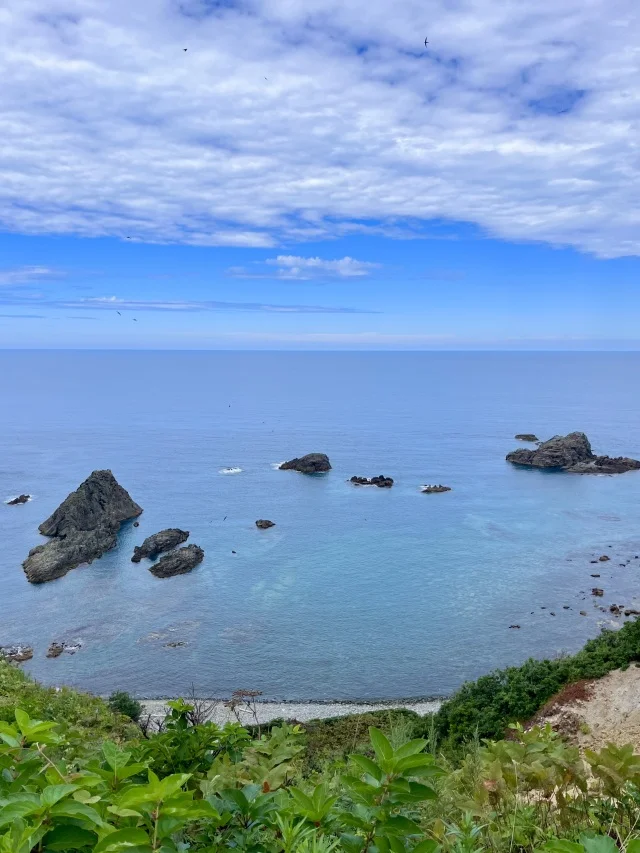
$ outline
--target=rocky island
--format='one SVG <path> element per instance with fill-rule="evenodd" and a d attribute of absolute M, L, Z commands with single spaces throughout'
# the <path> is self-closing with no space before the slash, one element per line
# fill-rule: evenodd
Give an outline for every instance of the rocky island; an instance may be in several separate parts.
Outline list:
<path fill-rule="evenodd" d="M 200 563 L 201 563 L 204 557 L 204 550 L 195 544 L 190 545 L 168 553 L 149 568 L 150 572 L 159 578 L 167 578 L 175 575 L 188 573 Z"/>
<path fill-rule="evenodd" d="M 441 484 L 435 485 L 424 485 L 421 490 L 422 493 L 430 494 L 433 493 L 441 493 L 451 491 L 451 487 L 446 486 Z"/>
<path fill-rule="evenodd" d="M 276 525 L 270 520 L 264 519 L 260 519 L 255 522 L 257 529 L 268 529 Z"/>
<path fill-rule="evenodd" d="M 514 439 L 526 442 L 530 442 L 534 443 L 540 441 L 535 434 L 529 434 L 516 434 Z"/>
<path fill-rule="evenodd" d="M 540 444 L 536 450 L 520 449 L 507 453 L 506 460 L 514 464 L 545 469 L 559 469 L 573 473 L 615 474 L 640 469 L 640 461 L 626 457 L 597 456 L 593 453 L 587 436 L 581 432 L 574 432 L 564 436 L 556 436 Z"/>
<path fill-rule="evenodd" d="M 189 532 L 176 528 L 170 528 L 161 531 L 146 538 L 143 542 L 141 546 L 135 546 L 133 555 L 131 559 L 132 562 L 139 562 L 144 558 L 154 559 L 160 554 L 171 550 L 186 541 L 190 535 Z"/>
<path fill-rule="evenodd" d="M 32 549 L 22 566 L 30 583 L 42 583 L 64 576 L 67 572 L 83 563 L 89 563 L 117 545 L 117 532 L 122 522 L 140 515 L 143 510 L 118 483 L 110 470 L 96 470 L 75 491 L 71 493 L 47 520 L 40 525 L 39 530 L 43 535 L 51 537 L 50 541 Z"/>
<path fill-rule="evenodd" d="M 391 488 L 395 482 L 391 477 L 387 477 L 383 475 L 379 475 L 369 478 L 356 476 L 350 477 L 350 482 L 355 485 L 372 486 L 376 486 L 380 488 Z"/>
<path fill-rule="evenodd" d="M 31 498 L 31 496 L 27 494 L 22 494 L 17 497 L 13 499 L 6 502 L 7 506 L 12 506 L 24 504 L 28 502 Z"/>
<path fill-rule="evenodd" d="M 323 473 L 331 470 L 331 465 L 328 456 L 322 453 L 311 453 L 299 458 L 295 458 L 289 461 L 282 463 L 279 467 L 280 470 L 293 470 L 307 474 Z"/>

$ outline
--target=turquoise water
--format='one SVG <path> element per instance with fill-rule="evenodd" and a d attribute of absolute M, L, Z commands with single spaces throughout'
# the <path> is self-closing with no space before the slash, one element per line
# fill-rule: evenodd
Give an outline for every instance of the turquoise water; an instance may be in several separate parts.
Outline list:
<path fill-rule="evenodd" d="M 606 590 L 603 604 L 640 602 L 640 502 L 640 474 L 585 477 L 515 468 L 503 461 L 516 433 L 533 431 L 542 438 L 582 428 L 598 452 L 640 457 L 640 353 L 426 353 L 18 352 L 0 351 L 0 499 L 27 491 L 35 496 L 27 506 L 0 507 L 0 643 L 28 642 L 37 652 L 26 668 L 46 683 L 71 683 L 103 694 L 119 687 L 145 696 L 176 695 L 194 685 L 199 693 L 224 696 L 237 688 L 260 689 L 269 698 L 305 699 L 440 696 L 495 666 L 576 649 L 610 618 L 595 608 L 589 592 L 595 583 Z M 123 527 L 117 550 L 51 584 L 29 586 L 19 564 L 40 538 L 36 526 L 95 468 L 110 468 L 144 510 L 139 528 Z M 205 561 L 190 575 L 161 580 L 130 560 L 134 544 L 167 525 L 185 527 L 206 553 Z M 273 469 L 278 462 L 313 450 L 329 453 L 334 470 L 314 478 Z M 348 477 L 383 473 L 397 480 L 392 490 L 351 487 Z M 44 651 L 52 640 L 77 640 L 84 644 L 78 653 L 47 661 Z M 448 494 L 422 495 L 420 484 L 439 481 L 454 487 Z M 277 526 L 265 532 L 255 529 L 256 518 L 271 518 Z M 613 557 L 604 567 L 588 562 L 605 551 Z M 240 473 L 220 474 L 224 467 L 241 467 Z"/>

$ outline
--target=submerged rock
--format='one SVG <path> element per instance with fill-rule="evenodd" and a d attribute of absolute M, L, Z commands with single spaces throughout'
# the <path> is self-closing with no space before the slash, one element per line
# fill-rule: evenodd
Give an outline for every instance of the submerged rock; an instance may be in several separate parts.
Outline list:
<path fill-rule="evenodd" d="M 189 536 L 189 532 L 176 528 L 169 528 L 147 537 L 143 542 L 141 546 L 135 546 L 132 558 L 132 562 L 140 562 L 142 558 L 146 558 L 154 559 L 161 553 L 169 551 L 187 540 Z"/>
<path fill-rule="evenodd" d="M 605 562 L 610 561 L 610 557 L 607 555 L 603 555 L 598 558 L 599 563 L 600 562 Z"/>
<path fill-rule="evenodd" d="M 31 583 L 42 583 L 61 577 L 70 570 L 84 563 L 89 563 L 117 545 L 117 532 L 122 522 L 141 515 L 142 509 L 117 482 L 110 470 L 99 470 L 93 472 L 58 508 L 39 528 L 41 534 L 52 537 L 50 542 L 32 548 L 22 566 Z"/>
<path fill-rule="evenodd" d="M 302 473 L 309 474 L 322 473 L 331 470 L 331 465 L 328 456 L 322 453 L 311 453 L 299 458 L 295 458 L 280 465 L 280 470 L 295 470 Z"/>
<path fill-rule="evenodd" d="M 520 449 L 507 453 L 506 460 L 514 464 L 549 469 L 557 468 L 574 473 L 623 473 L 630 470 L 640 469 L 640 461 L 624 457 L 595 456 L 587 436 L 581 432 L 574 432 L 564 436 L 556 436 L 541 444 L 534 450 Z"/>
<path fill-rule="evenodd" d="M 25 494 L 21 494 L 21 495 L 13 499 L 6 502 L 7 505 L 10 506 L 18 505 L 27 503 L 31 499 L 31 495 Z"/>
<path fill-rule="evenodd" d="M 29 646 L 18 645 L 6 647 L 0 647 L 0 657 L 12 662 L 21 663 L 33 658 L 33 648 Z"/>
<path fill-rule="evenodd" d="M 535 434 L 516 434 L 514 439 L 526 442 L 538 442 L 539 440 Z"/>
<path fill-rule="evenodd" d="M 260 529 L 268 529 L 276 525 L 275 523 L 269 520 L 265 519 L 260 519 L 255 522 L 256 526 Z"/>
<path fill-rule="evenodd" d="M 372 485 L 381 488 L 391 488 L 395 482 L 391 477 L 387 477 L 383 475 L 379 475 L 371 478 L 353 476 L 350 478 L 350 482 L 355 485 L 365 485 L 367 486 Z"/>
<path fill-rule="evenodd" d="M 438 493 L 447 492 L 452 490 L 452 488 L 441 484 L 435 485 L 427 485 L 423 486 L 421 491 L 428 494 L 433 493 Z"/>
<path fill-rule="evenodd" d="M 592 589 L 592 595 L 598 597 L 602 597 L 604 594 L 604 590 L 596 587 Z"/>
<path fill-rule="evenodd" d="M 180 574 L 188 573 L 204 559 L 204 551 L 197 545 L 191 544 L 191 545 L 178 549 L 167 554 L 150 567 L 149 571 L 157 577 L 161 578 L 165 578 Z"/>

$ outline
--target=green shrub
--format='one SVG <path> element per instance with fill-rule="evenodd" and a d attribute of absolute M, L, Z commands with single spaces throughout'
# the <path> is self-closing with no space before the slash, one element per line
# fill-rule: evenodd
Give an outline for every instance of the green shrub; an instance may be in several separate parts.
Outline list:
<path fill-rule="evenodd" d="M 111 694 L 108 701 L 109 706 L 113 711 L 121 714 L 127 717 L 133 721 L 138 722 L 142 714 L 143 708 L 140 702 L 133 698 L 129 693 L 122 691 L 118 691 Z"/>
<path fill-rule="evenodd" d="M 445 749 L 457 748 L 476 738 L 502 738 L 510 723 L 528 721 L 553 696 L 568 684 L 584 679 L 600 678 L 615 669 L 628 667 L 632 662 L 640 661 L 640 621 L 636 620 L 626 623 L 619 631 L 606 631 L 586 644 L 578 654 L 553 660 L 528 660 L 521 666 L 496 671 L 464 685 L 448 700 L 442 706 L 435 716 L 434 724 L 438 740 Z"/>

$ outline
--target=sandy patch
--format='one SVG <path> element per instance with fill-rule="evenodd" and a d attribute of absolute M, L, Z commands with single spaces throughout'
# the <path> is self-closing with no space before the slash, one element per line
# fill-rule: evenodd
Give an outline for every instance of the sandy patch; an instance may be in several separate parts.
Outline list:
<path fill-rule="evenodd" d="M 598 750 L 610 742 L 620 745 L 633 744 L 636 750 L 640 750 L 640 667 L 631 665 L 626 671 L 617 670 L 598 680 L 579 682 L 566 688 L 543 708 L 533 722 L 538 723 L 550 722 L 552 726 L 573 743 L 584 749 Z"/>

